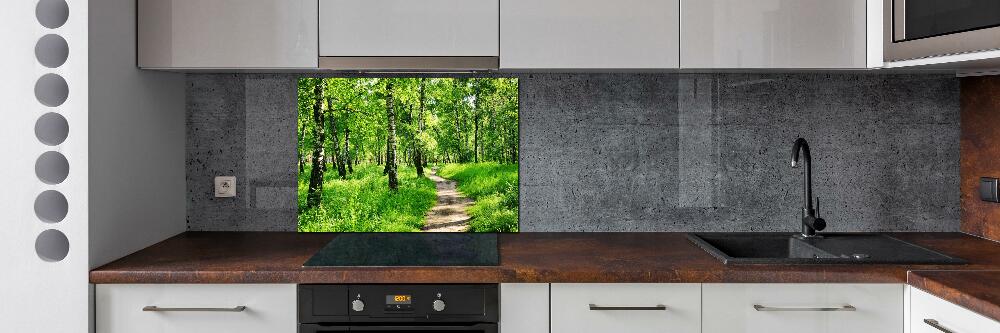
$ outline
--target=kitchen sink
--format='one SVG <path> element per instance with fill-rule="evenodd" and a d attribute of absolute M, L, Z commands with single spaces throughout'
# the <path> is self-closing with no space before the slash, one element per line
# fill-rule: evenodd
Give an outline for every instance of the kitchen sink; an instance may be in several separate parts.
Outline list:
<path fill-rule="evenodd" d="M 891 264 L 966 264 L 964 260 L 941 253 L 882 234 L 842 233 L 824 234 L 819 237 L 804 238 L 792 233 L 691 233 L 687 235 L 691 241 L 726 264 Z"/>

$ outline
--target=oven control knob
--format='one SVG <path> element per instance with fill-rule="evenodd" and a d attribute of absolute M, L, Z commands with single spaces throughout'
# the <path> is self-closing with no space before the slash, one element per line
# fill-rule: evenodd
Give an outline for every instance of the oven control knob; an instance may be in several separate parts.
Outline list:
<path fill-rule="evenodd" d="M 438 312 L 443 311 L 446 307 L 446 305 L 444 301 L 439 299 L 434 301 L 433 302 L 432 306 L 434 310 Z"/>
<path fill-rule="evenodd" d="M 360 312 L 364 310 L 365 305 L 363 301 L 359 299 L 355 299 L 357 300 L 352 301 L 351 306 L 353 311 Z"/>

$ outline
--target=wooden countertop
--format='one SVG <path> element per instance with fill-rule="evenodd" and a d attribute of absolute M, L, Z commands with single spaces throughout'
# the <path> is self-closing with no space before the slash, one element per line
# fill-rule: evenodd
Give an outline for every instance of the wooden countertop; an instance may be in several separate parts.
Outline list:
<path fill-rule="evenodd" d="M 969 265 L 768 265 L 726 266 L 687 240 L 683 233 L 525 233 L 500 235 L 500 266 L 492 267 L 302 267 L 304 262 L 336 235 L 320 233 L 262 232 L 186 232 L 96 269 L 90 273 L 90 282 L 98 284 L 111 283 L 489 283 L 512 282 L 655 282 L 666 283 L 773 282 L 778 283 L 841 282 L 905 283 L 909 270 L 1000 270 L 1000 244 L 960 233 L 893 233 L 895 237 L 968 260 Z"/>
<path fill-rule="evenodd" d="M 1000 243 L 959 233 L 891 233 L 894 237 L 967 260 L 968 265 L 761 265 L 727 266 L 687 240 L 684 233 L 525 233 L 500 235 L 500 267 L 302 267 L 303 263 L 337 234 L 276 232 L 186 232 L 96 269 L 90 273 L 90 282 L 97 284 L 124 283 L 418 283 L 591 282 L 618 283 L 634 282 L 663 283 L 907 283 L 996 320 L 1000 317 Z"/>
<path fill-rule="evenodd" d="M 908 275 L 908 284 L 941 298 L 981 314 L 994 320 L 1000 321 L 1000 270 L 970 271 L 942 270 L 938 271 L 911 271 Z"/>

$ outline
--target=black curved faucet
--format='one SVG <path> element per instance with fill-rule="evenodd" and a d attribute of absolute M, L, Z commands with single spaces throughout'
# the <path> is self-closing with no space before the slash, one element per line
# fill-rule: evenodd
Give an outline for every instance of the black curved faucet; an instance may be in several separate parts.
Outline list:
<path fill-rule="evenodd" d="M 819 237 L 815 232 L 825 229 L 826 225 L 825 220 L 819 217 L 813 207 L 812 200 L 813 196 L 812 191 L 811 155 L 808 143 L 804 138 L 799 138 L 794 142 L 792 154 L 791 164 L 793 168 L 798 168 L 800 164 L 799 162 L 800 150 L 802 153 L 803 161 L 805 168 L 803 175 L 803 197 L 804 201 L 802 209 L 802 228 L 801 237 Z M 818 205 L 818 197 L 817 199 L 817 207 Z"/>

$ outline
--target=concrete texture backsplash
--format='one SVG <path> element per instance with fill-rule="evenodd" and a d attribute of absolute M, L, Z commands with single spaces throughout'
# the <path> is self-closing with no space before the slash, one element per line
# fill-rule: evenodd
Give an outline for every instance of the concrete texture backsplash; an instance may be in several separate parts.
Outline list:
<path fill-rule="evenodd" d="M 829 223 L 828 231 L 957 231 L 959 227 L 959 80 L 948 75 L 811 74 L 520 74 L 521 160 L 521 231 L 797 231 L 802 197 L 802 170 L 790 168 L 791 143 L 799 136 L 808 139 L 812 149 L 815 194 L 820 197 L 820 213 Z M 188 226 L 190 230 L 244 230 L 291 231 L 296 229 L 295 75 L 200 74 L 187 77 L 188 138 L 187 147 Z M 237 198 L 213 198 L 212 178 L 221 175 L 237 175 Z"/>

